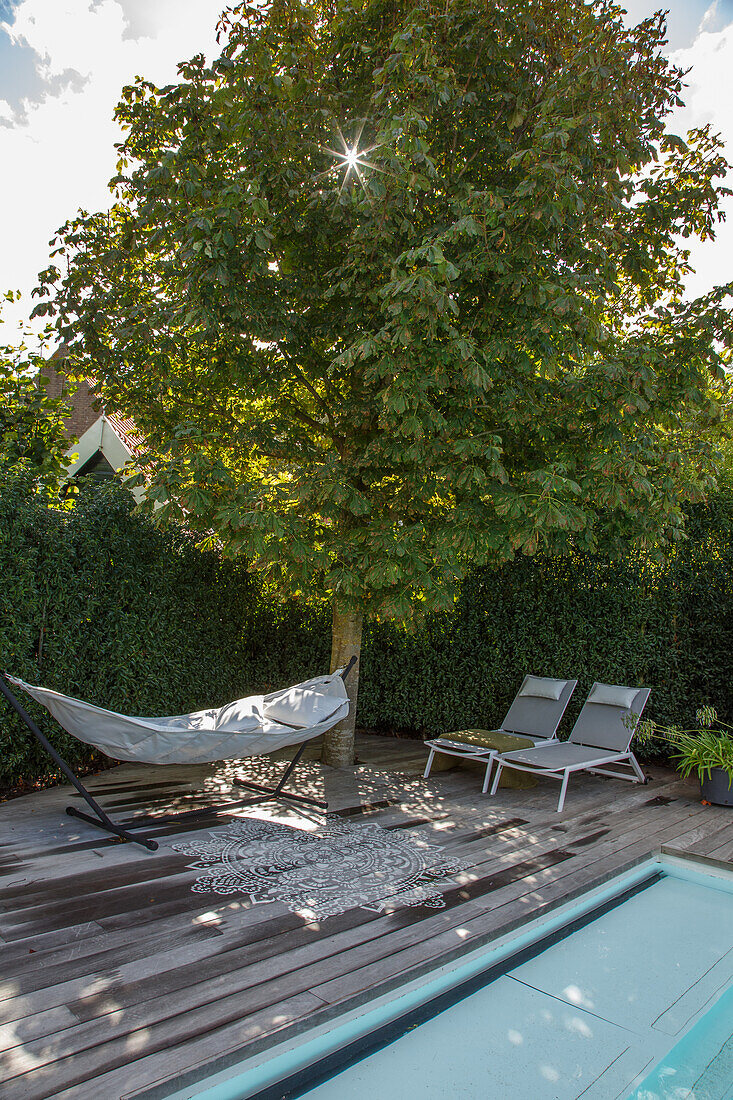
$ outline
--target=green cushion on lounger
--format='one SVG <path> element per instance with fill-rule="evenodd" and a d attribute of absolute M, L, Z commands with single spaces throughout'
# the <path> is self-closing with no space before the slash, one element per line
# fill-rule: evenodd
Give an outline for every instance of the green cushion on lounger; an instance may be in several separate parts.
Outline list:
<path fill-rule="evenodd" d="M 501 753 L 528 747 L 533 747 L 534 743 L 531 738 L 508 733 L 472 728 L 444 734 L 444 739 L 496 749 Z M 457 766 L 485 770 L 485 762 L 453 756 L 437 752 L 434 757 L 431 772 L 447 771 Z M 527 789 L 537 785 L 537 780 L 534 775 L 524 772 L 504 769 L 499 784 L 500 788 Z"/>

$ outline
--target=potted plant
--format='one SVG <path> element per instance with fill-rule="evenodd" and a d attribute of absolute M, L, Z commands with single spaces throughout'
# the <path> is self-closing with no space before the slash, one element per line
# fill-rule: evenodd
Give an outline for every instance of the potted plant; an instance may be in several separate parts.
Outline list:
<path fill-rule="evenodd" d="M 670 756 L 675 762 L 681 774 L 686 777 L 696 774 L 700 781 L 703 800 L 720 805 L 733 806 L 733 726 L 719 719 L 715 708 L 706 705 L 696 712 L 697 728 L 683 729 L 673 726 L 664 726 L 648 719 L 641 722 L 636 732 L 641 740 L 658 739 L 666 742 L 671 748 Z"/>

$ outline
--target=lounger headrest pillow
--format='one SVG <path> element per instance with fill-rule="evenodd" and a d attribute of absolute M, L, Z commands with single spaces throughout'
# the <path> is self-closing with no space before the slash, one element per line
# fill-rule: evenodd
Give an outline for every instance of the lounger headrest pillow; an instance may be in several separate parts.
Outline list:
<path fill-rule="evenodd" d="M 640 689 L 615 685 L 595 684 L 590 693 L 586 702 L 610 705 L 626 709 L 630 709 Z"/>
<path fill-rule="evenodd" d="M 519 693 L 520 697 L 530 696 L 553 700 L 559 700 L 567 681 L 542 677 L 528 676 Z"/>
<path fill-rule="evenodd" d="M 342 698 L 299 687 L 295 687 L 279 694 L 275 700 L 265 702 L 265 718 L 300 728 L 310 727 L 328 719 L 345 702 Z"/>

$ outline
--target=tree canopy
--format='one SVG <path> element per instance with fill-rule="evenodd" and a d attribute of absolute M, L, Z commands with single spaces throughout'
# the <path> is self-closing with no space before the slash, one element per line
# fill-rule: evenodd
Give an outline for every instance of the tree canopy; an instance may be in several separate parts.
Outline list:
<path fill-rule="evenodd" d="M 69 445 L 64 423 L 72 411 L 63 399 L 49 397 L 47 390 L 47 378 L 42 371 L 46 361 L 40 351 L 31 351 L 22 338 L 17 344 L 0 344 L 0 469 L 7 471 L 24 468 L 31 481 L 55 494 L 67 465 L 66 452 Z M 13 301 L 15 296 L 11 291 L 5 297 Z"/>
<path fill-rule="evenodd" d="M 80 216 L 62 228 L 53 265 L 41 276 L 39 313 L 51 313 L 83 372 L 94 372 L 109 405 L 133 416 L 150 441 L 150 499 L 164 502 L 159 517 L 184 518 L 291 590 L 326 595 L 334 601 L 334 662 L 358 647 L 363 613 L 400 617 L 448 604 L 468 566 L 566 547 L 606 548 L 632 538 L 651 544 L 680 530 L 682 500 L 705 489 L 714 455 L 707 438 L 732 341 L 725 287 L 691 303 L 682 294 L 689 263 L 686 237 L 713 237 L 727 165 L 719 139 L 705 127 L 682 139 L 664 131 L 682 92 L 684 74 L 665 57 L 661 13 L 628 30 L 611 0 L 449 0 L 274 0 L 266 5 L 239 4 L 221 18 L 221 56 L 210 65 L 201 55 L 180 66 L 180 82 L 160 89 L 142 78 L 124 90 L 116 115 L 125 128 L 111 211 Z M 351 752 L 347 739 L 333 739 L 330 760 L 343 763 Z"/>

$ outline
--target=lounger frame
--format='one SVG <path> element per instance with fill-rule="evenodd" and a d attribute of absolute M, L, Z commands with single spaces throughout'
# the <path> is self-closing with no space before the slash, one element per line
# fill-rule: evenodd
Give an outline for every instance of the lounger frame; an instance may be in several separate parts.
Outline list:
<path fill-rule="evenodd" d="M 483 795 L 487 793 L 493 763 L 498 754 L 496 749 L 441 737 L 424 742 L 425 746 L 429 748 L 428 760 L 422 777 L 428 779 L 436 753 L 452 756 L 464 760 L 472 760 L 485 762 L 485 769 L 482 791 Z M 488 732 L 526 737 L 536 745 L 543 746 L 557 742 L 557 729 L 570 699 L 577 684 L 577 680 L 566 680 L 558 701 L 547 700 L 547 704 L 556 703 L 553 714 L 554 723 L 547 733 L 528 733 L 519 729 L 506 727 L 514 725 L 511 715 L 521 698 L 522 690 L 530 677 L 526 675 L 500 727 Z"/>
<path fill-rule="evenodd" d="M 583 710 L 567 742 L 555 742 L 560 752 L 565 744 L 572 744 L 578 747 L 597 750 L 597 757 L 554 768 L 540 764 L 529 765 L 512 759 L 512 753 L 498 755 L 496 759 L 496 768 L 490 794 L 495 796 L 503 769 L 508 768 L 559 780 L 562 783 L 556 812 L 563 811 L 570 776 L 576 772 L 583 771 L 644 784 L 648 781 L 635 756 L 629 747 L 639 720 L 650 694 L 650 689 L 638 689 L 634 705 L 638 709 L 628 712 L 634 715 L 636 722 L 629 728 L 626 748 L 622 751 L 605 750 L 597 745 L 587 745 L 578 739 L 574 739 L 573 734 L 582 720 Z M 608 764 L 626 764 L 630 769 L 632 774 L 606 768 Z M 589 705 L 587 701 L 583 709 Z"/>
<path fill-rule="evenodd" d="M 486 793 L 490 778 L 492 765 L 497 753 L 496 749 L 459 742 L 454 742 L 449 739 L 439 738 L 425 743 L 430 749 L 427 763 L 422 778 L 428 778 L 436 753 L 452 756 L 465 760 L 473 760 L 485 762 L 485 774 L 481 793 Z M 505 732 L 500 730 L 490 732 Z"/>
<path fill-rule="evenodd" d="M 500 777 L 504 767 L 537 775 L 547 776 L 561 781 L 561 789 L 557 809 L 557 813 L 563 810 L 570 775 L 578 771 L 585 771 L 646 784 L 647 780 L 633 752 L 612 755 L 602 754 L 597 760 L 571 765 L 555 770 L 535 766 L 531 767 L 514 762 L 503 761 L 500 757 L 496 762 L 496 769 L 490 795 L 496 794 Z M 632 775 L 606 769 L 601 765 L 626 762 L 635 773 Z"/>

